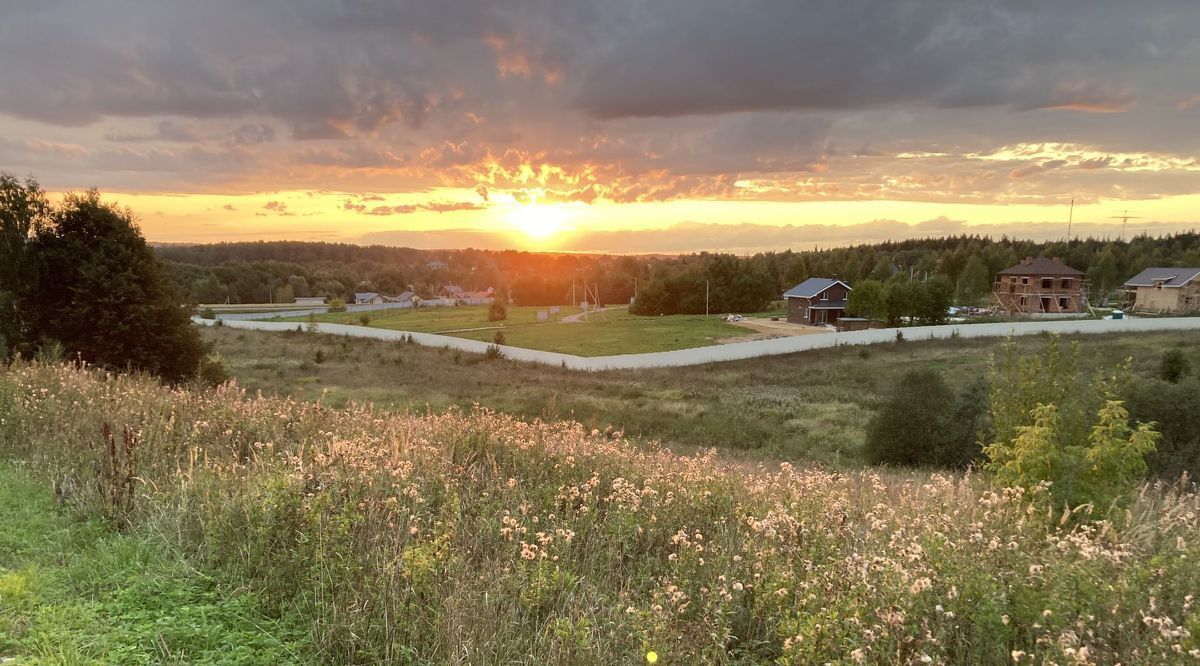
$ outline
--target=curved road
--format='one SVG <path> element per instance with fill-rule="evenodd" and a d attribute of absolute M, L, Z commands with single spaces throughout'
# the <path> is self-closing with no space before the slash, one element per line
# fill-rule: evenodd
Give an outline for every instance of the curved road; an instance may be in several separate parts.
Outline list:
<path fill-rule="evenodd" d="M 1001 337 L 1049 332 L 1072 334 L 1087 334 L 1200 329 L 1200 317 L 1110 320 L 1081 320 L 926 326 L 817 334 L 733 343 L 674 351 L 595 357 L 587 357 L 507 346 L 500 346 L 506 358 L 588 371 L 686 366 L 782 354 L 847 345 L 862 345 L 894 341 L 898 330 L 909 340 L 948 339 L 956 332 L 962 337 Z M 399 331 L 349 325 L 321 323 L 316 326 L 321 333 L 386 340 L 402 340 L 410 337 L 416 344 L 454 349 L 474 353 L 484 353 L 490 343 L 429 333 Z M 283 322 L 227 320 L 224 325 L 231 328 L 271 331 L 290 331 L 307 325 Z M 193 318 L 198 324 L 212 325 L 212 320 Z"/>

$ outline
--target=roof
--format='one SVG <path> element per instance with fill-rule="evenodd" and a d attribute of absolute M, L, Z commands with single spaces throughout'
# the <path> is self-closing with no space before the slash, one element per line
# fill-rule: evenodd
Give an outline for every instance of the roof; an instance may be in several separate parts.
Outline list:
<path fill-rule="evenodd" d="M 443 291 L 453 295 L 459 295 L 465 293 L 461 287 L 451 284 L 449 284 L 442 287 Z"/>
<path fill-rule="evenodd" d="M 387 300 L 397 303 L 403 303 L 412 300 L 415 295 L 414 292 L 406 291 L 394 297 L 387 297 Z"/>
<path fill-rule="evenodd" d="M 999 275 L 1022 275 L 1083 276 L 1083 272 L 1065 265 L 1057 258 L 1051 259 L 1043 257 L 1034 258 L 1028 257 L 1020 263 L 1001 271 Z"/>
<path fill-rule="evenodd" d="M 1162 282 L 1163 287 L 1183 287 L 1200 277 L 1200 268 L 1164 267 L 1152 267 L 1144 270 L 1125 283 L 1125 287 L 1154 286 L 1156 282 Z"/>
<path fill-rule="evenodd" d="M 354 295 L 356 301 L 361 300 L 371 300 L 379 296 L 376 292 L 356 292 Z"/>
<path fill-rule="evenodd" d="M 810 278 L 784 293 L 784 298 L 811 298 L 820 294 L 836 284 L 841 284 L 848 289 L 852 289 L 848 284 L 835 278 Z"/>

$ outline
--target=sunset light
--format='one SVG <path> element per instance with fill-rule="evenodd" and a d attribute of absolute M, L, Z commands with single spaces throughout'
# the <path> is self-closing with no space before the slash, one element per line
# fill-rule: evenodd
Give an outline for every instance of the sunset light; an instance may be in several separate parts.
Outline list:
<path fill-rule="evenodd" d="M 546 244 L 565 229 L 565 223 L 571 218 L 571 213 L 565 205 L 539 203 L 535 200 L 528 204 L 518 204 L 508 216 L 508 220 L 511 225 L 537 244 Z"/>

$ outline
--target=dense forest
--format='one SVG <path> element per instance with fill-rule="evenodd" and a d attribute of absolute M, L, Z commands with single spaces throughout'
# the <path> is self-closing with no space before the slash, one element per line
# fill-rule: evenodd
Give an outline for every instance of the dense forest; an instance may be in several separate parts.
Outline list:
<path fill-rule="evenodd" d="M 1200 265 L 1200 233 L 1190 232 L 1162 237 L 1138 236 L 1127 241 L 1090 239 L 1073 241 L 1039 242 L 965 235 L 808 251 L 767 252 L 745 257 L 705 253 L 677 257 L 581 255 L 479 250 L 432 251 L 404 248 L 325 243 L 283 242 L 228 243 L 194 246 L 165 246 L 156 248 L 171 276 L 194 303 L 290 302 L 294 297 L 316 295 L 346 299 L 354 291 L 397 293 L 408 289 L 429 297 L 443 284 L 456 284 L 469 290 L 495 287 L 519 305 L 563 304 L 584 298 L 584 284 L 606 304 L 628 303 L 637 294 L 634 311 L 641 314 L 703 313 L 706 295 L 711 312 L 747 312 L 760 310 L 790 287 L 811 276 L 836 276 L 853 284 L 868 279 L 883 282 L 942 278 L 952 286 L 952 301 L 962 304 L 986 304 L 995 274 L 1027 256 L 1056 257 L 1086 273 L 1092 302 L 1104 304 L 1125 280 L 1150 265 Z"/>

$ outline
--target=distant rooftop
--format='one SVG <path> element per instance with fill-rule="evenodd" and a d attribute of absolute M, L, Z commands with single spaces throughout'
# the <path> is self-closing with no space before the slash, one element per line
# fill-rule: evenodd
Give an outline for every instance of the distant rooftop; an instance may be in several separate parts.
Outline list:
<path fill-rule="evenodd" d="M 1065 265 L 1057 258 L 1052 259 L 1043 257 L 1034 258 L 1028 257 L 1020 263 L 1000 272 L 1001 275 L 1083 276 L 1083 272 Z"/>
<path fill-rule="evenodd" d="M 784 298 L 811 298 L 820 294 L 836 284 L 841 283 L 849 289 L 851 287 L 841 280 L 834 278 L 814 278 L 808 279 L 784 293 Z"/>
<path fill-rule="evenodd" d="M 1200 268 L 1166 267 L 1152 267 L 1146 269 L 1126 282 L 1124 286 L 1128 287 L 1151 286 L 1161 282 L 1164 287 L 1183 287 L 1200 277 Z"/>

